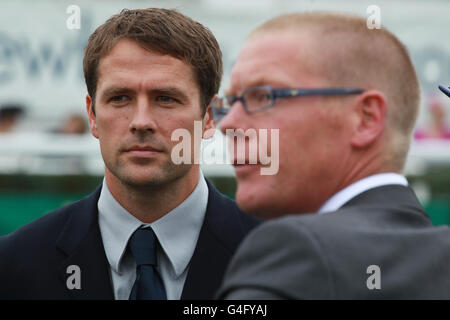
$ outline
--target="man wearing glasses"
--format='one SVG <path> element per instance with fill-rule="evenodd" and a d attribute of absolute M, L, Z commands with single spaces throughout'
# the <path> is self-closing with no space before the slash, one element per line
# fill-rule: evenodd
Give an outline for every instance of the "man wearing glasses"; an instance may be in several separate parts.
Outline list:
<path fill-rule="evenodd" d="M 223 132 L 229 130 L 259 128 L 279 129 L 279 172 L 274 175 L 260 175 L 260 168 L 268 164 L 234 164 L 238 183 L 236 198 L 241 209 L 268 219 L 291 214 L 266 223 L 249 234 L 238 250 L 229 267 L 218 297 L 228 299 L 355 299 L 450 298 L 450 233 L 447 227 L 434 227 L 402 173 L 418 111 L 419 101 L 419 85 L 415 71 L 405 48 L 395 36 L 385 29 L 367 30 L 365 20 L 354 16 L 326 13 L 287 14 L 270 20 L 252 32 L 232 71 L 231 84 L 225 96 L 214 101 L 213 113 Z"/>

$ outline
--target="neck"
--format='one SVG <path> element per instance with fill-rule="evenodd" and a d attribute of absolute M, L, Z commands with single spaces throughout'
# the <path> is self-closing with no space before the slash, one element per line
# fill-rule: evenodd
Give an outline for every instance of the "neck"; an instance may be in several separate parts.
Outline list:
<path fill-rule="evenodd" d="M 350 166 L 348 172 L 342 180 L 335 193 L 356 182 L 364 178 L 368 177 L 372 175 L 391 172 L 391 173 L 395 173 L 402 174 L 402 171 L 395 167 L 386 163 L 389 162 L 385 160 L 383 155 L 380 151 L 380 153 L 373 153 L 363 158 L 360 158 L 357 162 Z"/>
<path fill-rule="evenodd" d="M 105 171 L 105 179 L 109 190 L 117 202 L 132 215 L 144 223 L 151 223 L 159 219 L 181 204 L 194 190 L 197 185 L 199 177 L 199 170 L 198 166 L 193 166 L 187 174 L 175 180 L 163 184 L 139 186 L 127 184 L 120 180 L 107 169 Z"/>

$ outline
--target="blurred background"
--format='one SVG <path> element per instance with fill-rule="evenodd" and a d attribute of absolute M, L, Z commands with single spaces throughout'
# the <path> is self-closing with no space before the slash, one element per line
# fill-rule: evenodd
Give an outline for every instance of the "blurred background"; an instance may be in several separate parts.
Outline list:
<path fill-rule="evenodd" d="M 374 12 L 367 9 L 374 4 L 380 9 L 381 23 L 396 34 L 407 46 L 417 70 L 422 88 L 421 110 L 407 164 L 406 175 L 435 224 L 450 224 L 450 100 L 436 89 L 439 84 L 450 86 L 450 1 L 444 0 L 338 0 L 207 0 L 121 1 L 1 0 L 0 5 L 0 235 L 6 234 L 52 210 L 87 195 L 103 180 L 103 164 L 98 143 L 89 133 L 85 108 L 86 91 L 82 70 L 83 49 L 90 34 L 109 17 L 123 9 L 154 7 L 175 8 L 211 29 L 220 43 L 224 58 L 224 75 L 222 90 L 228 86 L 230 70 L 249 32 L 266 19 L 286 12 L 322 10 L 353 13 L 367 18 Z M 206 165 L 202 166 L 205 175 L 222 191 L 233 198 L 236 185 L 231 165 L 222 164 Z M 216 133 L 215 139 L 206 143 L 220 144 L 223 137 Z"/>

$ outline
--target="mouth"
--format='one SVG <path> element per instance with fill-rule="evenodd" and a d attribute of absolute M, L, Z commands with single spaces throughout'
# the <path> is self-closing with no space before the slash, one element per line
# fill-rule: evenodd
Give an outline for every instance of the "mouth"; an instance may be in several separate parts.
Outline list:
<path fill-rule="evenodd" d="M 237 159 L 234 159 L 234 161 L 232 163 L 233 166 L 236 174 L 238 175 L 242 174 L 258 169 L 262 166 L 260 163 L 249 163 L 251 162 L 247 159 L 245 159 L 245 162 L 241 164 L 242 163 L 238 163 Z"/>
<path fill-rule="evenodd" d="M 142 145 L 138 145 L 125 149 L 125 152 L 133 156 L 138 157 L 153 157 L 158 154 L 163 152 L 162 151 L 162 150 L 154 148 L 154 147 Z"/>

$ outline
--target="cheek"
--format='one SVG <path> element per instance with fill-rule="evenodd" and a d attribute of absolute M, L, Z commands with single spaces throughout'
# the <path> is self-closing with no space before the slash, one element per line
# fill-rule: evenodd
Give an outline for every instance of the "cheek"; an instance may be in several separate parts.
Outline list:
<path fill-rule="evenodd" d="M 278 173 L 273 179 L 285 193 L 286 197 L 291 190 L 293 192 L 301 188 L 313 170 L 315 165 L 322 161 L 321 150 L 324 148 L 322 135 L 323 133 L 320 125 L 317 125 L 317 119 L 310 117 L 309 118 L 297 116 L 283 122 L 283 126 L 279 130 L 279 169 Z"/>
<path fill-rule="evenodd" d="M 114 128 L 115 130 L 108 131 L 108 133 L 121 130 L 128 129 L 130 122 L 130 115 L 126 112 L 110 112 L 107 114 L 105 114 L 100 117 L 97 117 L 97 126 L 103 128 L 103 131 L 107 131 L 107 129 L 109 129 Z"/>
<path fill-rule="evenodd" d="M 125 138 L 127 133 L 129 130 L 129 117 L 125 115 L 119 115 L 113 116 L 109 116 L 97 117 L 97 130 L 99 137 L 100 143 L 105 145 L 118 146 L 120 141 Z"/>
<path fill-rule="evenodd" d="M 158 126 L 161 134 L 171 140 L 172 134 L 176 131 L 174 130 L 183 129 L 188 131 L 191 138 L 191 143 L 195 142 L 194 141 L 194 137 L 197 140 L 201 140 L 202 136 L 202 123 L 201 118 L 195 118 L 187 114 L 188 115 L 172 116 L 160 120 Z M 171 144 L 174 145 L 179 143 L 179 141 L 172 141 Z"/>
<path fill-rule="evenodd" d="M 302 159 L 304 154 L 308 152 L 309 145 L 313 137 L 313 133 L 300 123 L 290 122 L 288 123 L 284 123 L 281 127 L 279 131 L 279 139 L 280 169 L 284 165 L 285 168 L 293 160 L 298 163 Z"/>
<path fill-rule="evenodd" d="M 250 178 L 240 181 L 238 179 L 238 187 L 236 195 L 236 199 L 239 206 L 242 209 L 247 212 L 252 213 L 265 219 L 265 212 L 276 210 L 282 211 L 283 203 L 286 203 L 285 195 L 288 190 L 284 188 L 290 188 L 293 186 L 286 185 L 284 180 L 280 178 L 280 174 L 269 176 L 262 176 L 258 173 Z M 280 194 L 280 190 L 284 190 L 282 194 Z"/>

